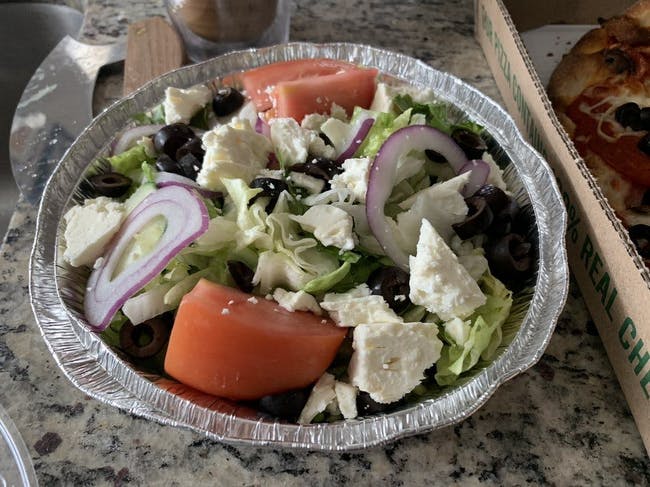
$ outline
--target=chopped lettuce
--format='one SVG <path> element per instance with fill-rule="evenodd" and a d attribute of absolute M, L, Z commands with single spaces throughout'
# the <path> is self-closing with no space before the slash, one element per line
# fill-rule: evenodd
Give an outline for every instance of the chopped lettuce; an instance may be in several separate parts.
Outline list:
<path fill-rule="evenodd" d="M 384 141 L 394 132 L 401 128 L 406 127 L 409 123 L 411 110 L 407 110 L 397 116 L 390 113 L 383 112 L 375 114 L 375 121 L 363 142 L 358 149 L 355 155 L 357 157 L 373 157 L 376 155 Z M 362 110 L 355 109 L 352 119 L 352 122 L 363 113 Z"/>
<path fill-rule="evenodd" d="M 416 102 L 413 99 L 409 94 L 398 94 L 393 101 L 394 105 L 402 115 L 407 112 L 414 115 L 421 114 L 425 116 L 427 124 L 444 132 L 449 134 L 456 128 L 465 128 L 473 132 L 478 133 L 482 132 L 482 126 L 468 120 L 465 120 L 454 123 L 450 111 L 450 107 L 447 103 L 440 101 L 425 104 Z"/>
<path fill-rule="evenodd" d="M 110 157 L 108 159 L 114 171 L 123 174 L 127 175 L 133 171 L 141 169 L 142 163 L 145 162 L 151 163 L 155 160 L 147 154 L 146 148 L 143 145 L 137 144 L 124 152 Z"/>
<path fill-rule="evenodd" d="M 473 367 L 478 363 L 479 359 L 488 360 L 492 359 L 501 341 L 502 333 L 501 328 L 509 314 L 512 303 L 511 292 L 497 279 L 487 272 L 480 281 L 481 288 L 487 299 L 486 303 L 479 307 L 467 321 L 455 319 L 443 325 L 442 337 L 445 341 L 440 358 L 436 364 L 435 381 L 442 386 L 454 384 L 460 375 Z"/>

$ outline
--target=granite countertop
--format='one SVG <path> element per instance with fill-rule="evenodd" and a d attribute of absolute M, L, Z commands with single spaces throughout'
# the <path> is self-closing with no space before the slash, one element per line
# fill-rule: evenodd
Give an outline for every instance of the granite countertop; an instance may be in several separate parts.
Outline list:
<path fill-rule="evenodd" d="M 0 400 L 23 436 L 31 454 L 41 485 L 340 485 L 348 482 L 363 485 L 526 485 L 650 485 L 650 462 L 599 338 L 574 282 L 550 345 L 537 365 L 503 385 L 479 412 L 455 426 L 356 453 L 312 453 L 232 446 L 206 439 L 196 432 L 164 426 L 126 413 L 85 396 L 62 375 L 41 338 L 30 307 L 28 291 L 28 259 L 34 233 L 36 208 L 20 201 L 0 253 Z M 343 0 L 293 1 L 291 40 L 322 42 L 353 41 L 403 52 L 458 76 L 499 101 L 499 95 L 481 51 L 473 37 L 473 1 L 416 1 L 364 0 L 352 3 Z M 160 1 L 89 0 L 82 38 L 89 42 L 104 43 L 125 35 L 128 22 L 164 12 Z"/>

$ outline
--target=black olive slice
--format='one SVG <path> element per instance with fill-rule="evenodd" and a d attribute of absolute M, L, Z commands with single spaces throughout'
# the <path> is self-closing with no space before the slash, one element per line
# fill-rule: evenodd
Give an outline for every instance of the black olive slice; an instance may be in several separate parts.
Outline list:
<path fill-rule="evenodd" d="M 194 137 L 181 146 L 176 152 L 176 157 L 174 158 L 178 161 L 182 158 L 189 153 L 195 156 L 198 160 L 203 161 L 205 153 L 204 149 L 202 147 L 202 140 L 198 137 Z"/>
<path fill-rule="evenodd" d="M 487 184 L 482 186 L 474 193 L 473 197 L 483 197 L 486 201 L 493 213 L 496 214 L 503 210 L 509 203 L 511 199 L 504 191 L 493 185 Z"/>
<path fill-rule="evenodd" d="M 515 222 L 520 212 L 519 204 L 513 198 L 509 198 L 507 205 L 494 215 L 494 219 L 487 232 L 489 235 L 494 236 L 504 235 L 514 231 Z"/>
<path fill-rule="evenodd" d="M 645 107 L 640 110 L 640 120 L 641 130 L 650 131 L 650 107 Z"/>
<path fill-rule="evenodd" d="M 630 237 L 638 251 L 641 256 L 645 259 L 650 259 L 650 226 L 643 224 L 638 224 L 630 227 L 629 232 Z"/>
<path fill-rule="evenodd" d="M 635 130 L 639 129 L 634 127 L 640 127 L 640 109 L 638 104 L 633 102 L 628 102 L 618 107 L 615 112 L 615 117 L 616 121 L 624 127 L 631 127 Z"/>
<path fill-rule="evenodd" d="M 313 157 L 315 158 L 310 158 L 304 163 L 295 164 L 289 169 L 292 171 L 303 173 L 308 175 L 328 182 L 332 179 L 334 175 L 341 173 L 343 170 L 339 164 L 332 160 L 322 157 Z"/>
<path fill-rule="evenodd" d="M 249 202 L 251 204 L 261 197 L 268 197 L 270 198 L 269 202 L 265 208 L 266 213 L 270 213 L 273 209 L 281 193 L 288 189 L 286 182 L 281 179 L 260 177 L 253 179 L 249 185 L 252 188 L 259 188 L 263 190 L 254 196 Z"/>
<path fill-rule="evenodd" d="M 132 180 L 126 176 L 116 172 L 108 172 L 94 175 L 89 178 L 89 181 L 96 193 L 109 197 L 119 197 L 125 194 L 129 189 L 132 183 Z"/>
<path fill-rule="evenodd" d="M 166 154 L 160 154 L 155 162 L 155 166 L 158 171 L 172 173 L 180 175 L 185 175 L 183 171 L 179 165 L 176 161 Z"/>
<path fill-rule="evenodd" d="M 444 156 L 438 152 L 434 150 L 430 149 L 425 149 L 424 153 L 427 158 L 433 162 L 438 163 L 444 163 L 448 162 Z"/>
<path fill-rule="evenodd" d="M 311 387 L 302 389 L 294 390 L 278 394 L 265 396 L 259 400 L 259 408 L 275 417 L 287 420 L 293 422 L 297 420 L 309 397 L 311 391 Z"/>
<path fill-rule="evenodd" d="M 532 253 L 532 245 L 525 240 L 523 236 L 514 233 L 510 233 L 493 242 L 486 247 L 486 255 L 490 268 L 494 275 L 505 280 L 516 277 L 530 270 L 533 264 Z"/>
<path fill-rule="evenodd" d="M 356 400 L 358 416 L 368 416 L 387 412 L 396 408 L 401 402 L 399 401 L 387 404 L 377 402 L 371 398 L 369 394 L 363 391 L 359 391 Z"/>
<path fill-rule="evenodd" d="M 239 289 L 246 293 L 250 293 L 254 287 L 253 281 L 254 271 L 243 262 L 239 261 L 231 260 L 227 262 L 228 270 Z"/>
<path fill-rule="evenodd" d="M 491 226 L 494 216 L 485 198 L 476 196 L 464 199 L 469 209 L 466 219 L 462 222 L 453 224 L 452 227 L 458 236 L 463 240 L 469 239 L 474 236 L 485 232 Z"/>
<path fill-rule="evenodd" d="M 175 123 L 162 127 L 154 136 L 154 146 L 157 152 L 166 154 L 173 159 L 176 157 L 176 153 L 179 148 L 187 142 L 195 137 L 193 130 L 188 125 L 181 123 Z"/>
<path fill-rule="evenodd" d="M 182 170 L 185 176 L 193 180 L 195 180 L 202 166 L 202 161 L 198 159 L 195 155 L 191 153 L 186 153 L 180 160 L 179 158 L 178 164 Z"/>
<path fill-rule="evenodd" d="M 148 320 L 138 325 L 134 325 L 129 321 L 125 322 L 121 328 L 119 336 L 120 344 L 121 349 L 130 356 L 137 358 L 147 358 L 156 355 L 166 344 L 170 335 L 170 323 L 160 316 Z"/>
<path fill-rule="evenodd" d="M 227 86 L 226 88 L 220 89 L 214 97 L 212 105 L 215 115 L 220 116 L 226 116 L 231 114 L 240 108 L 244 104 L 245 98 L 242 93 L 235 89 Z"/>
<path fill-rule="evenodd" d="M 460 147 L 468 158 L 469 159 L 480 159 L 485 151 L 487 151 L 487 145 L 480 136 L 467 129 L 461 128 L 457 128 L 452 132 L 451 136 Z"/>
<path fill-rule="evenodd" d="M 404 312 L 411 302 L 409 298 L 410 289 L 409 284 L 409 274 L 403 270 L 397 267 L 389 266 L 391 267 L 382 267 L 372 272 L 368 279 L 367 284 L 373 295 L 381 295 L 391 308 L 397 313 Z"/>
<path fill-rule="evenodd" d="M 640 140 L 637 146 L 640 151 L 649 156 L 650 156 L 650 132 L 640 139 Z"/>

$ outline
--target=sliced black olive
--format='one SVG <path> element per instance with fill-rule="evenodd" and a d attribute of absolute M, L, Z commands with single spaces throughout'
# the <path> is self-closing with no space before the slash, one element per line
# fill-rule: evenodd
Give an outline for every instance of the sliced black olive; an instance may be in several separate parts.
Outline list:
<path fill-rule="evenodd" d="M 444 163 L 448 162 L 444 156 L 438 152 L 434 150 L 430 149 L 426 149 L 424 152 L 427 158 L 433 162 L 438 163 Z"/>
<path fill-rule="evenodd" d="M 650 226 L 643 224 L 638 224 L 630 227 L 629 230 L 630 237 L 637 249 L 640 255 L 645 259 L 650 259 Z"/>
<path fill-rule="evenodd" d="M 202 142 L 200 138 L 195 137 L 184 144 L 176 151 L 176 155 L 175 159 L 178 161 L 187 154 L 189 153 L 195 156 L 198 160 L 203 161 L 204 156 L 205 152 L 202 146 Z"/>
<path fill-rule="evenodd" d="M 630 127 L 636 130 L 640 130 L 640 109 L 638 104 L 633 102 L 628 102 L 618 107 L 615 112 L 615 117 L 616 121 L 624 127 Z"/>
<path fill-rule="evenodd" d="M 367 283 L 373 295 L 378 295 L 382 296 L 389 306 L 392 309 L 397 313 L 404 311 L 409 306 L 411 302 L 409 298 L 410 289 L 409 284 L 409 274 L 400 268 L 391 266 L 392 267 L 382 267 L 372 272 L 369 277 Z"/>
<path fill-rule="evenodd" d="M 480 159 L 485 151 L 487 151 L 487 145 L 480 136 L 467 129 L 461 128 L 457 128 L 452 132 L 451 136 L 460 147 L 468 158 L 469 159 Z"/>
<path fill-rule="evenodd" d="M 303 173 L 316 178 L 321 179 L 327 182 L 331 180 L 333 176 L 342 172 L 343 170 L 339 164 L 332 160 L 322 157 L 313 157 L 315 158 L 310 158 L 304 163 L 295 164 L 291 167 L 291 171 Z"/>
<path fill-rule="evenodd" d="M 202 161 L 198 159 L 195 155 L 191 153 L 186 153 L 182 158 L 178 160 L 178 164 L 182 170 L 185 176 L 193 180 L 195 180 L 202 166 Z"/>
<path fill-rule="evenodd" d="M 185 175 L 183 171 L 179 165 L 176 161 L 166 154 L 162 154 L 158 156 L 156 161 L 155 166 L 159 171 L 163 172 L 167 172 L 181 175 Z"/>
<path fill-rule="evenodd" d="M 473 197 L 480 197 L 484 198 L 494 214 L 498 213 L 508 205 L 511 199 L 504 191 L 493 185 L 487 184 L 482 186 L 474 193 Z"/>
<path fill-rule="evenodd" d="M 525 240 L 523 236 L 514 233 L 510 233 L 493 242 L 486 247 L 486 257 L 490 265 L 490 269 L 496 277 L 506 280 L 520 276 L 530 270 L 533 264 L 532 253 L 532 245 Z"/>
<path fill-rule="evenodd" d="M 243 262 L 239 261 L 231 260 L 227 262 L 227 266 L 230 273 L 238 288 L 244 292 L 249 293 L 253 290 L 254 286 L 253 282 L 254 271 Z"/>
<path fill-rule="evenodd" d="M 464 221 L 459 223 L 453 224 L 452 227 L 458 236 L 463 240 L 469 239 L 474 236 L 485 232 L 493 222 L 493 214 L 486 200 L 482 197 L 473 196 L 465 199 L 468 209 L 468 214 Z"/>
<path fill-rule="evenodd" d="M 650 131 L 650 107 L 645 107 L 640 110 L 640 120 L 641 130 L 643 130 Z"/>
<path fill-rule="evenodd" d="M 309 397 L 311 388 L 305 388 L 272 395 L 264 396 L 259 401 L 259 407 L 264 411 L 278 418 L 293 422 L 297 420 Z"/>
<path fill-rule="evenodd" d="M 649 156 L 650 156 L 650 132 L 640 139 L 640 140 L 637 146 L 640 151 Z"/>
<path fill-rule="evenodd" d="M 280 194 L 284 191 L 288 189 L 288 187 L 285 181 L 279 179 L 260 177 L 252 180 L 249 186 L 252 188 L 259 188 L 263 190 L 254 196 L 249 203 L 254 203 L 259 197 L 269 197 L 270 199 L 265 209 L 269 213 L 272 211 L 276 204 Z"/>
<path fill-rule="evenodd" d="M 108 172 L 95 175 L 90 177 L 89 181 L 96 193 L 109 197 L 118 197 L 124 195 L 129 189 L 132 183 L 131 179 L 119 173 L 113 172 Z"/>
<path fill-rule="evenodd" d="M 156 355 L 166 344 L 170 335 L 171 327 L 169 321 L 165 319 L 161 316 L 150 319 L 138 325 L 134 325 L 129 321 L 125 322 L 121 328 L 119 337 L 121 349 L 130 356 L 137 358 L 147 358 Z"/>
<path fill-rule="evenodd" d="M 519 204 L 513 198 L 509 198 L 505 207 L 501 209 L 498 213 L 494 214 L 494 218 L 492 223 L 486 233 L 492 236 L 498 236 L 505 235 L 514 231 L 515 227 L 515 223 L 520 212 Z"/>
<path fill-rule="evenodd" d="M 377 402 L 371 398 L 369 394 L 363 391 L 359 391 L 357 395 L 356 401 L 358 413 L 359 416 L 367 416 L 387 412 L 396 407 L 400 402 L 386 404 Z"/>
<path fill-rule="evenodd" d="M 245 98 L 242 93 L 235 89 L 227 86 L 226 88 L 220 89 L 214 97 L 212 105 L 214 113 L 218 116 L 226 116 L 231 114 L 240 108 L 244 104 Z"/>
<path fill-rule="evenodd" d="M 321 132 L 318 134 L 325 144 L 329 146 L 333 146 L 333 144 L 327 135 Z"/>
<path fill-rule="evenodd" d="M 195 137 L 193 130 L 188 125 L 181 123 L 176 123 L 162 127 L 153 138 L 154 146 L 157 152 L 166 154 L 173 159 L 176 157 L 176 153 L 179 148 L 187 142 Z"/>
<path fill-rule="evenodd" d="M 629 73 L 634 70 L 634 64 L 633 62 L 626 53 L 619 49 L 610 49 L 604 52 L 604 59 L 605 63 L 614 74 Z"/>

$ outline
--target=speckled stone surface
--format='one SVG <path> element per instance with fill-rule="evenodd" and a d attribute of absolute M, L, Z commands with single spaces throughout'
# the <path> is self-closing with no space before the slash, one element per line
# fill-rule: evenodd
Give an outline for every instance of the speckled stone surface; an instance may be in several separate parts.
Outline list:
<path fill-rule="evenodd" d="M 547 352 L 536 366 L 502 386 L 483 408 L 456 426 L 360 452 L 345 454 L 313 453 L 230 446 L 203 439 L 202 435 L 140 419 L 88 398 L 69 383 L 52 360 L 40 335 L 29 305 L 27 268 L 37 209 L 21 201 L 12 220 L 0 257 L 0 401 L 17 425 L 31 454 L 41 485 L 252 485 L 277 486 L 358 484 L 363 485 L 650 485 L 650 462 L 598 336 L 575 284 Z M 294 1 L 291 40 L 320 42 L 349 41 L 365 43 L 409 54 L 455 74 L 498 100 L 498 93 L 481 52 L 473 37 L 473 2 L 365 0 L 359 1 Z M 165 12 L 157 1 L 90 0 L 82 36 L 89 42 L 104 43 L 124 35 L 128 22 Z"/>

